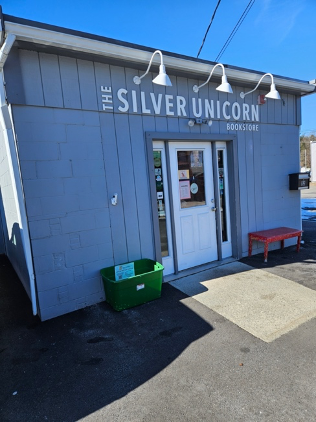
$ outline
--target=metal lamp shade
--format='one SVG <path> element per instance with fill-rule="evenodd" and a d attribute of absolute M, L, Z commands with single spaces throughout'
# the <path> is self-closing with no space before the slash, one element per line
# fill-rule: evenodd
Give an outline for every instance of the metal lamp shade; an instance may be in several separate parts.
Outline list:
<path fill-rule="evenodd" d="M 159 85 L 168 86 L 172 86 L 170 79 L 166 73 L 165 67 L 164 65 L 160 65 L 159 68 L 159 72 L 158 76 L 154 78 L 152 82 Z"/>
<path fill-rule="evenodd" d="M 226 75 L 223 75 L 222 77 L 222 81 L 221 85 L 216 88 L 216 90 L 227 93 L 233 93 L 233 91 L 230 84 L 228 82 Z"/>
<path fill-rule="evenodd" d="M 272 83 L 270 88 L 270 92 L 264 96 L 267 98 L 271 98 L 276 100 L 280 100 L 281 98 L 279 93 L 276 89 L 276 87 L 274 83 Z"/>

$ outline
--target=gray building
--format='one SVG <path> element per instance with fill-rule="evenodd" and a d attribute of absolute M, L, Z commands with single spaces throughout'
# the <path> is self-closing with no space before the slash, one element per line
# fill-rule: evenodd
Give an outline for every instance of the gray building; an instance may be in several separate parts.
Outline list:
<path fill-rule="evenodd" d="M 301 121 L 301 96 L 314 92 L 315 85 L 302 81 L 192 58 L 150 48 L 9 16 L 2 15 L 0 63 L 1 134 L 0 139 L 0 207 L 1 215 L 0 252 L 7 255 L 31 299 L 34 313 L 44 320 L 105 300 L 99 269 L 148 257 L 163 263 L 165 278 L 189 268 L 248 255 L 248 232 L 285 226 L 301 229 L 300 192 L 289 190 L 288 174 L 299 172 L 299 128 Z M 262 252 L 262 244 L 254 244 L 254 253 Z M 160 67 L 160 80 L 155 80 L 162 59 L 166 68 Z M 149 72 L 143 76 L 152 60 Z"/>
<path fill-rule="evenodd" d="M 311 180 L 312 182 L 316 182 L 316 143 L 315 141 L 311 141 L 310 144 L 311 166 Z"/>

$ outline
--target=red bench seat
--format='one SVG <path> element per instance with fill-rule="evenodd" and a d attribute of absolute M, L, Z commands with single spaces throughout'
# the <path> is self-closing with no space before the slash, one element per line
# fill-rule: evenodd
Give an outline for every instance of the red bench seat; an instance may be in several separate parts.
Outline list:
<path fill-rule="evenodd" d="M 262 231 L 252 232 L 248 234 L 249 240 L 248 256 L 252 256 L 252 241 L 254 240 L 264 242 L 264 262 L 267 262 L 268 254 L 268 244 L 277 241 L 281 241 L 281 248 L 284 249 L 284 240 L 294 237 L 297 237 L 297 252 L 299 252 L 302 234 L 302 230 L 295 229 L 286 227 L 281 227 L 279 228 L 271 229 Z"/>

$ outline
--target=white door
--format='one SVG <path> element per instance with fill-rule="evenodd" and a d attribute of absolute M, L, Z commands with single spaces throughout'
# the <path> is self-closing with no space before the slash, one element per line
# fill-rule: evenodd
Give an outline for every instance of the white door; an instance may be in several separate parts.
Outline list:
<path fill-rule="evenodd" d="M 177 261 L 179 271 L 216 260 L 218 259 L 217 251 L 216 224 L 215 216 L 216 206 L 214 198 L 214 193 L 212 163 L 212 155 L 211 144 L 206 142 L 201 143 L 195 142 L 194 145 L 183 142 L 170 142 L 169 147 L 172 189 L 172 195 L 176 243 Z"/>

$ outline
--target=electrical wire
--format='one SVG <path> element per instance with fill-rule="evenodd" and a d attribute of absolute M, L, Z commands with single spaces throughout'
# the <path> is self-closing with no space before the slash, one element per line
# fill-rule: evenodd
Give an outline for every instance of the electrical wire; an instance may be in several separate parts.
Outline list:
<path fill-rule="evenodd" d="M 198 52 L 197 57 L 198 58 L 204 45 L 206 38 L 213 21 L 214 20 L 217 9 L 218 8 L 221 1 L 222 0 L 218 0 L 218 2 L 213 13 L 210 23 L 207 29 L 205 34 L 200 48 Z"/>
<path fill-rule="evenodd" d="M 255 2 L 255 0 L 250 0 L 244 11 L 238 21 L 233 30 L 226 41 L 224 45 L 217 56 L 215 60 L 217 63 L 225 51 L 235 35 L 246 17 L 252 7 Z"/>

